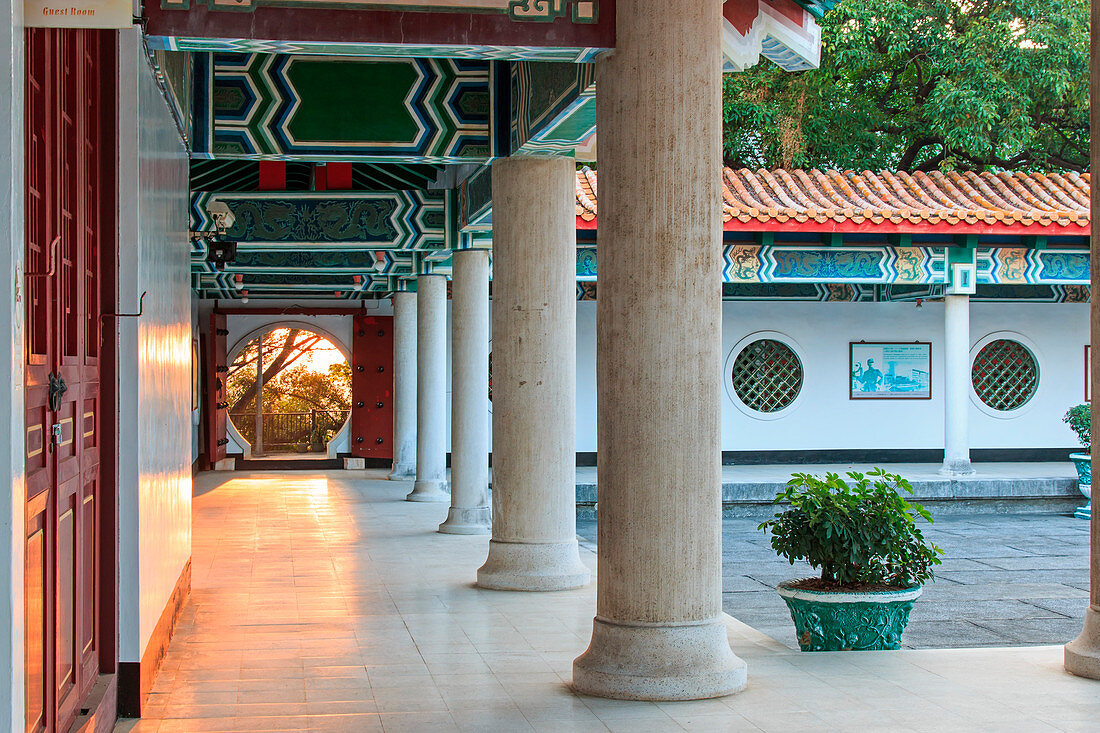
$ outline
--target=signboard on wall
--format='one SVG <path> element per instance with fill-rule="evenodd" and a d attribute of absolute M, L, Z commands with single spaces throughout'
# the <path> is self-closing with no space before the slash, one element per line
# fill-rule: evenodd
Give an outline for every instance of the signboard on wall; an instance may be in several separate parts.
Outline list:
<path fill-rule="evenodd" d="M 133 22 L 133 7 L 132 0 L 24 0 L 24 19 L 26 27 L 106 29 L 129 28 Z"/>

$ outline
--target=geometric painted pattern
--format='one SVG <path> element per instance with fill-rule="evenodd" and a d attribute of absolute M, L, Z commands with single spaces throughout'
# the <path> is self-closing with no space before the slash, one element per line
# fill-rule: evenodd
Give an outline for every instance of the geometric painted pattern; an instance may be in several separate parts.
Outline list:
<path fill-rule="evenodd" d="M 983 403 L 995 410 L 1005 412 L 1020 408 L 1032 398 L 1038 386 L 1039 370 L 1034 356 L 1026 347 L 1016 341 L 1008 339 L 997 339 L 984 346 L 976 356 L 972 368 L 972 382 L 975 393 Z"/>
<path fill-rule="evenodd" d="M 812 14 L 795 6 L 792 0 L 757 0 L 755 6 L 748 0 L 735 0 L 724 4 L 722 39 L 725 72 L 743 71 L 759 62 L 761 58 L 767 58 L 784 70 L 792 72 L 805 71 L 820 66 L 821 31 Z"/>
<path fill-rule="evenodd" d="M 509 149 L 513 155 L 572 155 L 576 147 L 592 136 L 596 130 L 595 107 L 595 67 L 591 64 L 554 64 L 519 62 L 510 65 L 511 100 Z"/>
<path fill-rule="evenodd" d="M 451 163 L 485 159 L 489 154 L 489 63 L 451 59 L 403 59 L 219 53 L 196 55 L 195 133 L 194 158 L 311 159 L 416 163 Z"/>
<path fill-rule="evenodd" d="M 945 250 L 926 247 L 813 247 L 746 245 L 729 245 L 723 249 L 723 282 L 762 283 L 799 282 L 889 283 L 920 284 L 942 282 L 945 269 Z"/>
<path fill-rule="evenodd" d="M 575 23 L 594 23 L 598 18 L 599 0 L 253 0 L 194 0 L 195 5 L 206 5 L 211 10 L 243 11 L 248 12 L 260 7 L 289 5 L 306 8 L 313 6 L 367 10 L 390 10 L 426 12 L 459 11 L 506 14 L 514 21 L 549 22 L 559 18 L 569 18 Z M 192 6 L 192 0 L 161 0 L 161 8 L 187 10 Z"/>
<path fill-rule="evenodd" d="M 977 283 L 1010 284 L 1044 284 L 1048 283 L 1085 284 L 1090 283 L 1090 256 L 1087 250 L 1034 249 L 1021 247 L 979 248 L 975 254 L 978 270 Z"/>
<path fill-rule="evenodd" d="M 917 285 L 922 284 L 945 284 L 947 280 L 947 248 L 922 246 L 830 247 L 811 246 L 734 244 L 725 246 L 723 253 L 723 281 L 729 283 L 844 283 Z M 977 283 L 995 285 L 1073 285 L 1089 283 L 1089 254 L 1087 250 L 1049 249 L 1038 250 L 1019 247 L 979 248 L 976 253 Z"/>
<path fill-rule="evenodd" d="M 235 223 L 226 233 L 228 239 L 238 242 L 239 249 L 258 243 L 301 244 L 330 249 L 363 249 L 438 250 L 446 247 L 446 197 L 444 191 L 407 191 L 367 192 L 351 193 L 320 192 L 283 195 L 279 199 L 263 193 L 193 193 L 191 205 L 191 232 L 212 232 L 216 227 L 206 208 L 212 199 L 225 203 L 233 214 Z"/>
<path fill-rule="evenodd" d="M 216 38 L 148 36 L 149 48 L 176 51 L 255 54 L 289 54 L 323 56 L 346 56 L 402 58 L 446 58 L 488 61 L 528 61 L 582 63 L 594 62 L 607 49 L 545 46 L 488 46 L 327 42 L 317 41 L 263 40 L 243 38 Z"/>

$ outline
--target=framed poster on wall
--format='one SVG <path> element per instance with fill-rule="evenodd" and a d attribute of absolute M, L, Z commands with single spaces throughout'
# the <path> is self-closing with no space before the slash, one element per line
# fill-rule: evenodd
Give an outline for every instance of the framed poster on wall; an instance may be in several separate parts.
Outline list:
<path fill-rule="evenodd" d="M 1091 378 L 1092 374 L 1091 363 L 1091 345 L 1086 344 L 1084 348 L 1085 352 L 1084 367 L 1084 398 L 1085 402 L 1091 402 Z"/>
<path fill-rule="evenodd" d="M 850 342 L 849 379 L 849 396 L 850 400 L 871 399 L 909 399 L 924 400 L 931 399 L 931 384 L 932 368 L 931 357 L 932 345 L 928 342 L 862 342 Z"/>

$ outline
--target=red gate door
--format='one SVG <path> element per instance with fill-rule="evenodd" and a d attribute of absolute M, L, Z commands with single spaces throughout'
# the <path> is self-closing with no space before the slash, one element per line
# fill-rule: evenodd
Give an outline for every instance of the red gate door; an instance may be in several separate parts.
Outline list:
<path fill-rule="evenodd" d="M 106 219 L 114 208 L 113 131 L 100 129 L 100 112 L 114 103 L 112 32 L 34 29 L 26 31 L 26 480 L 25 651 L 26 731 L 67 730 L 98 675 L 99 553 L 101 514 L 107 509 L 99 506 L 100 344 L 99 254 L 102 247 L 114 249 L 114 222 Z"/>
<path fill-rule="evenodd" d="M 206 417 L 206 451 L 212 469 L 218 462 L 226 457 L 226 447 L 228 442 L 226 425 L 228 404 L 227 399 L 227 337 L 228 333 L 226 315 L 222 313 L 212 313 L 207 343 L 205 376 L 206 384 L 206 403 L 204 413 Z"/>
<path fill-rule="evenodd" d="M 350 451 L 354 457 L 393 459 L 393 317 L 356 315 L 354 319 L 352 352 L 352 401 L 350 443 Z"/>

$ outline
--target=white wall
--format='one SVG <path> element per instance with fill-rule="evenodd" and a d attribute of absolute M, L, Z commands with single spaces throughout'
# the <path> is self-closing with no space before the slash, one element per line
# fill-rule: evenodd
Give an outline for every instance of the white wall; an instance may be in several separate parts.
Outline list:
<path fill-rule="evenodd" d="M 11 20 L 0 22 L 0 70 L 0 99 L 0 240 L 6 253 L 0 262 L 3 296 L 0 302 L 0 333 L 10 334 L 0 339 L 3 346 L 0 362 L 9 365 L 0 392 L 0 429 L 5 437 L 0 455 L 0 474 L 11 489 L 0 492 L 0 587 L 0 692 L 0 721 L 0 730 L 22 730 L 24 726 L 24 526 L 25 496 L 24 477 L 23 336 L 24 304 L 22 291 L 24 242 L 23 225 L 24 158 L 23 151 L 23 37 L 21 0 L 1 0 L 0 16 Z"/>
<path fill-rule="evenodd" d="M 763 450 L 935 449 L 943 448 L 943 364 L 944 308 L 942 302 L 925 303 L 919 310 L 914 303 L 826 303 L 761 301 L 723 303 L 723 334 L 722 449 L 726 451 Z M 1040 361 L 1040 383 L 1034 398 L 1021 410 L 996 416 L 978 406 L 977 396 L 971 395 L 970 430 L 972 448 L 1070 448 L 1076 439 L 1060 419 L 1069 407 L 1083 401 L 1084 347 L 1088 337 L 1088 304 L 974 303 L 971 307 L 971 344 L 977 346 L 986 335 L 1002 332 L 1025 343 Z M 795 407 L 778 419 L 763 419 L 740 410 L 733 401 L 727 367 L 733 348 L 746 337 L 763 332 L 777 333 L 794 347 L 804 365 L 805 384 Z M 927 341 L 933 344 L 933 397 L 930 401 L 849 401 L 847 377 L 849 341 Z M 596 302 L 580 301 L 577 306 L 577 452 L 596 452 Z M 230 346 L 260 326 L 287 319 L 274 316 L 231 316 L 228 321 Z M 315 324 L 350 342 L 350 316 L 293 317 L 295 321 Z M 390 315 L 389 300 L 380 302 L 378 315 Z M 450 391 L 450 322 L 448 326 L 448 395 Z M 347 452 L 346 442 L 340 442 L 339 452 Z M 231 453 L 241 449 L 230 444 Z"/>
<path fill-rule="evenodd" d="M 120 473 L 119 477 L 120 547 L 120 661 L 138 662 L 191 553 L 190 385 L 191 333 L 188 227 L 188 158 L 134 31 L 120 32 L 119 70 L 120 200 L 120 308 L 132 312 L 142 291 L 147 291 L 141 319 L 125 319 L 120 326 Z"/>
<path fill-rule="evenodd" d="M 913 303 L 825 303 L 725 302 L 723 310 L 723 381 L 729 386 L 728 357 L 736 343 L 756 331 L 776 331 L 788 337 L 803 362 L 805 378 L 802 395 L 790 413 L 775 421 L 752 417 L 736 407 L 726 388 L 723 392 L 723 450 L 943 448 L 943 372 L 944 304 L 928 303 L 918 310 Z M 976 345 L 986 335 L 1001 331 L 1014 331 L 1033 350 L 1040 364 L 1040 382 L 1036 394 L 1024 408 L 995 418 L 978 407 L 973 393 L 970 408 L 970 440 L 972 448 L 1058 448 L 1075 446 L 1075 438 L 1060 419 L 1068 408 L 1083 401 L 1084 345 L 1088 339 L 1088 304 L 974 303 L 971 307 L 971 344 Z M 849 341 L 931 341 L 933 352 L 932 400 L 923 401 L 850 401 L 847 378 Z"/>

